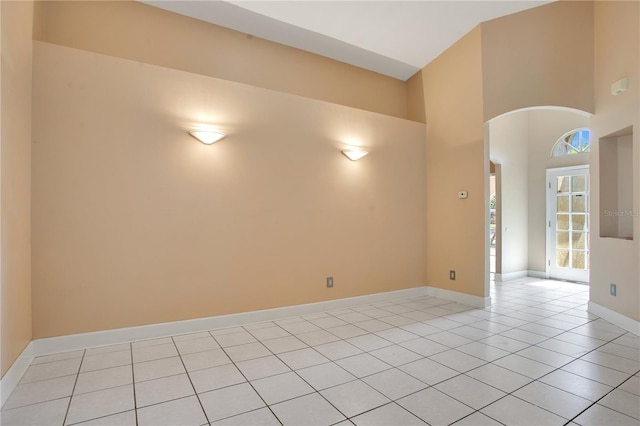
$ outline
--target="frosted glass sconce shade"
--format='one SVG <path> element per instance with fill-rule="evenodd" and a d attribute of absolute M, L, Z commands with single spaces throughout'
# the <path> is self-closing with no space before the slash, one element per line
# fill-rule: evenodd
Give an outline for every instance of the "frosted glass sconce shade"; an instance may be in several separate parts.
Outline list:
<path fill-rule="evenodd" d="M 217 131 L 197 130 L 189 131 L 189 134 L 201 142 L 208 145 L 212 144 L 224 138 L 226 134 Z"/>
<path fill-rule="evenodd" d="M 348 158 L 353 161 L 356 161 L 362 158 L 368 154 L 368 152 L 363 150 L 357 149 L 346 149 L 341 152 Z"/>

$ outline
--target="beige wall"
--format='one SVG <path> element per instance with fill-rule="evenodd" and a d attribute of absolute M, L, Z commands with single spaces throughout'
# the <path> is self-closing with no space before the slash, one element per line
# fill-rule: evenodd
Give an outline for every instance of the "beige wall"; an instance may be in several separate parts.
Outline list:
<path fill-rule="evenodd" d="M 489 168 L 488 155 L 485 151 L 482 106 L 483 97 L 482 84 L 481 30 L 478 26 L 422 70 L 427 126 L 427 242 L 427 285 L 484 297 L 488 296 L 484 281 L 485 265 L 484 253 L 487 247 L 484 230 L 486 226 L 485 214 L 488 204 L 488 178 Z M 458 199 L 457 194 L 461 190 L 468 191 L 469 199 Z M 449 270 L 457 270 L 457 279 L 453 282 L 449 278 Z"/>
<path fill-rule="evenodd" d="M 31 340 L 31 225 L 31 96 L 32 44 L 31 40 L 33 3 L 29 2 L 1 1 L 0 5 L 1 11 L 1 53 L 0 74 L 1 78 L 0 163 L 0 313 L 1 332 L 0 373 L 4 374 Z"/>
<path fill-rule="evenodd" d="M 633 138 L 631 133 L 618 137 L 617 149 L 618 159 L 617 157 L 618 179 L 617 185 L 618 197 L 618 210 L 632 212 L 634 205 L 634 196 L 633 194 L 634 182 L 632 178 L 633 174 L 633 160 L 629 161 L 633 156 Z M 618 224 L 617 235 L 627 238 L 633 238 L 633 215 L 618 216 Z"/>
<path fill-rule="evenodd" d="M 402 81 L 317 55 L 268 41 L 133 1 L 47 1 L 37 3 L 35 39 L 43 41 L 224 79 L 399 117 L 406 118 L 406 84 Z"/>
<path fill-rule="evenodd" d="M 34 334 L 36 338 L 256 310 L 415 287 L 425 284 L 425 128 L 423 124 L 208 77 L 39 42 L 34 53 L 33 244 Z M 202 145 L 186 133 L 200 123 L 219 125 L 230 136 L 211 146 Z M 348 142 L 365 147 L 371 154 L 358 162 L 351 162 L 339 152 Z M 326 289 L 325 277 L 334 276 L 335 288 Z"/>
<path fill-rule="evenodd" d="M 501 183 L 501 234 L 501 274 L 508 274 L 528 270 L 528 136 L 529 125 L 527 111 L 522 111 L 504 115 L 489 122 L 489 131 L 490 157 L 493 162 L 501 165 L 500 171 Z"/>
<path fill-rule="evenodd" d="M 588 127 L 589 117 L 584 114 L 572 111 L 552 110 L 532 110 L 527 112 L 529 125 L 527 137 L 529 149 L 528 157 L 528 269 L 540 272 L 546 272 L 546 262 L 546 173 L 547 169 L 589 164 L 590 154 L 581 154 L 551 158 L 551 152 L 559 137 L 575 129 Z"/>
<path fill-rule="evenodd" d="M 419 122 L 426 123 L 425 108 L 425 95 L 424 91 L 422 71 L 419 71 L 406 81 L 407 89 L 407 118 Z"/>
<path fill-rule="evenodd" d="M 612 2 L 595 2 L 595 78 L 596 114 L 589 120 L 595 143 L 591 152 L 592 210 L 592 225 L 594 230 L 591 241 L 592 253 L 590 297 L 595 302 L 635 320 L 640 320 L 640 261 L 640 197 L 639 193 L 640 183 L 640 8 L 640 2 L 611 1 Z M 600 237 L 600 216 L 603 212 L 600 203 L 600 187 L 599 146 L 598 139 L 619 131 L 633 125 L 633 159 L 634 205 L 633 210 L 634 240 L 626 240 Z M 610 91 L 611 84 L 625 76 L 629 79 L 629 90 L 618 96 L 611 96 Z M 617 297 L 609 296 L 609 283 L 617 283 Z"/>
<path fill-rule="evenodd" d="M 562 106 L 590 112 L 594 112 L 593 90 L 593 2 L 559 1 L 522 12 L 482 23 L 482 50 L 484 98 L 484 119 L 489 120 L 504 113 L 533 106 Z"/>

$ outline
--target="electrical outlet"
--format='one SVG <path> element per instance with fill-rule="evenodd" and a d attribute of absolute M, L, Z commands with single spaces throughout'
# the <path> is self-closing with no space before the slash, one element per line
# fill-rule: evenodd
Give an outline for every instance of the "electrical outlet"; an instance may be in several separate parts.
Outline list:
<path fill-rule="evenodd" d="M 616 284 L 612 283 L 610 285 L 610 294 L 611 296 L 615 296 L 617 295 L 617 291 Z"/>
<path fill-rule="evenodd" d="M 333 277 L 327 277 L 326 282 L 327 289 L 328 288 L 333 288 Z"/>
<path fill-rule="evenodd" d="M 456 278 L 456 272 L 455 270 L 451 270 L 450 273 L 450 280 L 455 280 Z"/>

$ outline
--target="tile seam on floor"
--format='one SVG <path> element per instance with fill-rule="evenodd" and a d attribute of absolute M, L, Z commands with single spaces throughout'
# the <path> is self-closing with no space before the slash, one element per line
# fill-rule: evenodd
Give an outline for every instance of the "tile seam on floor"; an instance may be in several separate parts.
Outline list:
<path fill-rule="evenodd" d="M 89 419 L 82 420 L 78 422 L 69 424 L 63 423 L 63 426 L 73 426 L 100 419 L 103 419 L 112 416 L 122 414 L 129 412 L 134 412 L 135 414 L 136 409 L 134 408 L 132 409 L 126 410 L 113 413 Z M 136 426 L 137 424 L 137 419 L 136 421 Z"/>
<path fill-rule="evenodd" d="M 239 368 L 236 363 L 229 355 L 223 347 L 222 349 L 226 355 L 231 361 L 234 366 L 244 378 L 246 383 L 250 386 L 254 393 L 260 398 L 264 405 L 268 408 L 271 413 L 282 426 L 282 422 L 274 412 L 254 386 L 246 376 L 244 372 Z M 243 412 L 235 414 L 236 415 L 226 417 L 228 418 L 247 413 L 248 411 Z M 266 346 L 262 345 L 274 356 L 279 360 L 279 358 L 269 350 Z M 211 424 L 211 420 L 209 420 L 208 416 L 205 409 L 205 415 L 209 423 Z M 216 419 L 215 421 L 217 422 L 224 419 Z M 214 339 L 216 338 L 210 333 Z M 258 408 L 263 408 L 262 406 Z M 266 357 L 270 355 L 264 356 Z"/>
<path fill-rule="evenodd" d="M 62 424 L 63 425 L 65 425 L 67 421 L 74 396 L 75 391 L 79 378 L 82 365 L 84 361 L 84 357 L 86 353 L 86 349 L 85 349 L 82 356 L 80 363 L 78 367 L 78 372 L 76 376 L 69 400 L 69 401 Z"/>
<path fill-rule="evenodd" d="M 171 339 L 175 347 L 178 352 L 178 356 L 181 362 L 188 380 L 194 392 L 194 394 L 202 411 L 206 421 L 209 425 L 211 423 L 208 417 L 208 415 L 204 407 L 190 375 L 189 374 L 184 363 L 184 361 L 173 336 L 172 335 Z M 136 406 L 136 424 L 138 424 L 137 419 L 137 412 L 138 410 Z M 215 343 L 220 343 L 218 342 L 214 339 Z M 194 395 L 190 395 L 186 397 L 190 397 Z M 209 333 L 213 337 L 213 336 Z"/>
<path fill-rule="evenodd" d="M 137 407 L 138 405 L 137 398 L 135 374 L 135 370 L 134 366 L 135 364 L 133 361 L 133 343 L 129 343 L 130 348 L 132 361 L 131 366 L 131 370 L 133 385 L 132 383 L 133 389 L 134 407 L 133 411 L 134 411 L 135 423 L 137 426 L 139 422 L 138 419 L 138 414 Z"/>

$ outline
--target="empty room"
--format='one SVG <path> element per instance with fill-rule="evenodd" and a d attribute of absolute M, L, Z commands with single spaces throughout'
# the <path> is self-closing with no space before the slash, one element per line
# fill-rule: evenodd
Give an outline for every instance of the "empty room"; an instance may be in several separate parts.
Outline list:
<path fill-rule="evenodd" d="M 182 0 L 64 1 L 0 0 L 0 425 L 28 425 L 640 425 L 640 1 L 252 1 Z"/>

